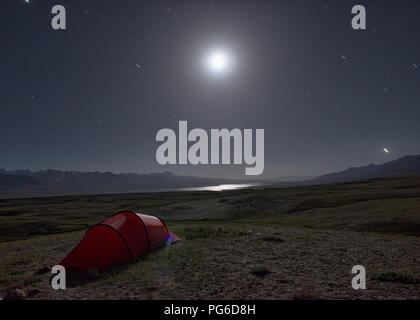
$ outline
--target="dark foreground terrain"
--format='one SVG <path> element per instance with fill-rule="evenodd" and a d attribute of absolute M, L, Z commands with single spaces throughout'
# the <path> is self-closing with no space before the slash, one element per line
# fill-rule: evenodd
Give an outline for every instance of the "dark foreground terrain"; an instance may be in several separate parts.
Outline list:
<path fill-rule="evenodd" d="M 0 297 L 14 288 L 19 288 L 31 299 L 319 299 L 420 299 L 420 177 L 405 178 L 383 179 L 352 183 L 282 189 L 266 189 L 223 192 L 193 192 L 55 197 L 49 198 L 0 200 Z M 117 211 L 128 210 L 159 215 L 183 240 L 173 246 L 162 248 L 136 262 L 100 274 L 98 280 L 64 290 L 56 291 L 50 287 L 50 268 L 61 260 L 82 237 L 88 226 L 102 221 Z M 352 266 L 361 264 L 367 269 L 367 290 L 357 292 L 351 288 Z"/>

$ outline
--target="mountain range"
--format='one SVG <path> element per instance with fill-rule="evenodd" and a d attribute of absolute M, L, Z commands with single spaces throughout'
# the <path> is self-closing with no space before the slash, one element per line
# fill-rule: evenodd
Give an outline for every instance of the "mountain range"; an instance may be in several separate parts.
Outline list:
<path fill-rule="evenodd" d="M 28 197 L 83 194 L 116 193 L 125 193 L 169 190 L 177 188 L 185 188 L 198 187 L 223 184 L 228 183 L 240 183 L 242 182 L 226 179 L 197 177 L 177 175 L 170 172 L 145 174 L 129 173 L 125 173 L 117 174 L 109 172 L 86 172 L 64 171 L 50 169 L 37 171 L 21 170 L 7 171 L 0 168 L 0 198 L 17 197 Z"/>
<path fill-rule="evenodd" d="M 410 155 L 380 165 L 371 164 L 366 166 L 349 168 L 343 171 L 323 175 L 314 179 L 310 180 L 312 184 L 324 184 L 342 182 L 348 182 L 380 178 L 393 177 L 401 177 L 413 175 L 420 175 L 420 155 Z"/>
<path fill-rule="evenodd" d="M 30 197 L 85 194 L 146 192 L 170 190 L 180 188 L 189 188 L 238 183 L 249 183 L 250 181 L 215 178 L 208 178 L 177 175 L 170 172 L 145 174 L 129 173 L 116 174 L 109 172 L 86 172 L 64 171 L 50 169 L 37 171 L 21 170 L 7 171 L 0 168 L 0 198 Z M 295 181 L 299 179 L 290 179 L 288 183 L 284 179 L 275 181 L 271 180 L 266 181 L 267 185 L 289 186 L 323 184 L 364 180 L 389 177 L 400 177 L 414 175 L 420 175 L 420 155 L 406 156 L 394 161 L 379 165 L 371 164 L 366 166 L 349 168 L 343 171 L 328 174 L 303 181 Z"/>

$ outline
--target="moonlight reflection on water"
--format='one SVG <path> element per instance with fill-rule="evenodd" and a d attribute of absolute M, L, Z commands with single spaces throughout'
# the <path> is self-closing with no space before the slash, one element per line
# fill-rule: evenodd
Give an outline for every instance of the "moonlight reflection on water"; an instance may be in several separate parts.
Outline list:
<path fill-rule="evenodd" d="M 212 186 L 200 187 L 186 188 L 176 189 L 179 191 L 216 191 L 218 192 L 223 191 L 236 190 L 254 187 L 260 186 L 262 184 L 256 183 L 251 183 L 249 184 L 224 184 Z"/>

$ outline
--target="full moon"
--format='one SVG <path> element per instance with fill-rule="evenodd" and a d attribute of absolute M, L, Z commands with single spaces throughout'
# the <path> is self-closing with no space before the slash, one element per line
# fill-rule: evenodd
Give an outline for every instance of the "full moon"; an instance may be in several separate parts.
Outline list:
<path fill-rule="evenodd" d="M 220 50 L 216 50 L 212 51 L 207 55 L 206 60 L 206 66 L 209 71 L 214 74 L 223 74 L 227 72 L 228 72 L 231 67 L 232 63 L 232 59 L 230 55 L 227 51 L 219 49 Z"/>

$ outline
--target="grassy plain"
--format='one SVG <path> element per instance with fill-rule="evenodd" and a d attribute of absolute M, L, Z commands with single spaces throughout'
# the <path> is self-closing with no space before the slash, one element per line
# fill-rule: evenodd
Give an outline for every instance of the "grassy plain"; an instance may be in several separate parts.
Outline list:
<path fill-rule="evenodd" d="M 220 192 L 183 192 L 53 197 L 49 198 L 0 200 L 0 296 L 12 288 L 20 287 L 32 299 L 420 299 L 420 176 L 407 178 L 381 179 L 362 182 L 288 188 L 254 189 Z M 183 239 L 178 244 L 160 249 L 136 262 L 101 273 L 98 280 L 57 292 L 51 288 L 49 268 L 57 263 L 78 243 L 89 226 L 101 222 L 114 213 L 122 210 L 129 210 L 156 215 L 164 219 L 170 229 Z M 351 288 L 352 267 L 358 264 L 365 265 L 368 277 L 367 290 L 357 292 Z"/>

